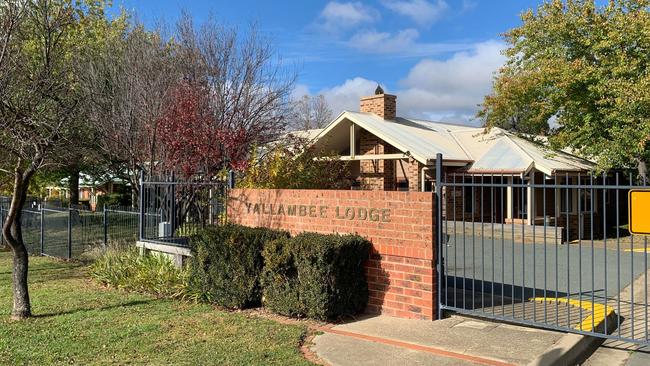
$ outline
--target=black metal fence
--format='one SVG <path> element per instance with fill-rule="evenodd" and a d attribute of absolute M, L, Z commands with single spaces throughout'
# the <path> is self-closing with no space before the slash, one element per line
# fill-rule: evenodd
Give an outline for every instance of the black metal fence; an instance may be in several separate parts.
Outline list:
<path fill-rule="evenodd" d="M 172 245 L 181 246 L 188 246 L 190 236 L 206 226 L 223 224 L 226 220 L 225 204 L 226 200 L 228 183 L 224 180 L 213 180 L 206 182 L 199 179 L 180 181 L 172 177 L 151 177 L 146 180 L 142 179 L 140 186 L 140 225 L 139 239 L 143 241 L 161 242 Z"/>
<path fill-rule="evenodd" d="M 23 209 L 21 223 L 23 240 L 30 254 L 41 255 L 70 259 L 79 257 L 84 253 L 99 247 L 104 247 L 112 243 L 134 243 L 138 238 L 139 216 L 138 211 L 131 208 L 119 207 L 106 207 L 100 211 L 90 211 L 71 208 L 55 209 L 37 207 L 33 209 Z M 0 222 L 4 222 L 9 206 L 0 204 Z M 0 241 L 3 236 L 0 232 Z"/>
<path fill-rule="evenodd" d="M 113 242 L 133 243 L 139 240 L 158 242 L 179 246 L 188 246 L 190 236 L 206 226 L 223 224 L 226 220 L 225 204 L 228 184 L 233 179 L 213 179 L 207 182 L 200 179 L 195 180 L 177 181 L 173 175 L 165 178 L 155 177 L 141 179 L 139 209 L 120 207 L 107 207 L 100 211 L 92 211 L 76 208 L 63 208 L 32 201 L 23 208 L 21 224 L 23 231 L 23 240 L 31 254 L 42 255 L 70 259 L 79 257 L 84 253 Z M 0 196 L 0 222 L 4 222 L 10 203 L 10 198 Z M 0 231 L 0 242 L 3 239 Z"/>
<path fill-rule="evenodd" d="M 441 228 L 438 238 L 439 264 L 441 269 L 439 300 L 441 309 L 455 312 L 643 344 L 650 344 L 649 313 L 650 288 L 648 284 L 648 241 L 646 236 L 631 235 L 628 230 L 627 196 L 630 189 L 649 188 L 638 184 L 636 178 L 628 174 L 616 173 L 593 176 L 576 173 L 546 174 L 539 172 L 526 175 L 448 175 L 437 181 L 438 202 L 437 227 Z"/>

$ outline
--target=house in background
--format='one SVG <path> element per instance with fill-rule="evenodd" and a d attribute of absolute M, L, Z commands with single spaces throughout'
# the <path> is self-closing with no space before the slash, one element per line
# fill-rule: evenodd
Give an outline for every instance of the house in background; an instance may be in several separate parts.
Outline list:
<path fill-rule="evenodd" d="M 94 177 L 80 172 L 79 195 L 80 205 L 87 207 L 88 209 L 95 210 L 99 199 L 102 196 L 117 194 L 130 196 L 130 183 L 111 175 L 105 175 L 98 177 Z M 64 202 L 69 201 L 70 193 L 68 186 L 68 178 L 62 178 L 59 184 L 46 187 L 45 205 L 65 206 Z"/>
<path fill-rule="evenodd" d="M 431 191 L 435 185 L 436 155 L 442 153 L 445 181 L 510 184 L 500 189 L 493 189 L 487 194 L 472 186 L 446 187 L 444 212 L 447 219 L 531 225 L 536 224 L 558 225 L 569 222 L 569 237 L 574 239 L 585 234 L 578 232 L 578 227 L 589 227 L 592 215 L 581 214 L 591 209 L 592 202 L 600 203 L 602 199 L 590 196 L 590 192 L 573 189 L 557 190 L 530 187 L 531 183 L 540 184 L 575 184 L 587 178 L 594 168 L 593 162 L 561 151 L 554 151 L 541 144 L 522 138 L 500 128 L 489 129 L 402 117 L 397 116 L 397 96 L 381 93 L 360 99 L 360 112 L 345 111 L 323 129 L 313 134 L 313 146 L 324 154 L 334 152 L 338 153 L 340 159 L 350 161 L 350 175 L 355 183 L 352 189 L 376 190 Z M 595 227 L 598 216 L 594 217 Z"/>

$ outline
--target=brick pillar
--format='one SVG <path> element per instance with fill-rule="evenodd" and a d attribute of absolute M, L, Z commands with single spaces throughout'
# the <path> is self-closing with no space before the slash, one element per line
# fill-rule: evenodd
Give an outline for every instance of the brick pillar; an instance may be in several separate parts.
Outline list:
<path fill-rule="evenodd" d="M 413 159 L 411 157 L 406 165 L 406 171 L 409 188 L 409 191 L 414 192 L 421 191 L 421 170 L 424 165 Z"/>
<path fill-rule="evenodd" d="M 360 181 L 361 185 L 364 190 L 384 190 L 391 191 L 396 189 L 395 175 L 395 162 L 390 160 L 376 159 L 378 160 L 364 160 L 360 161 Z M 393 152 L 394 148 L 382 140 L 365 130 L 361 130 L 360 135 L 360 155 L 371 155 L 388 154 Z"/>
<path fill-rule="evenodd" d="M 396 160 L 383 160 L 384 176 L 383 174 L 384 185 L 383 189 L 386 191 L 392 191 L 396 190 Z M 389 145 L 384 143 L 384 150 L 385 154 L 391 154 L 396 152 L 395 148 Z"/>

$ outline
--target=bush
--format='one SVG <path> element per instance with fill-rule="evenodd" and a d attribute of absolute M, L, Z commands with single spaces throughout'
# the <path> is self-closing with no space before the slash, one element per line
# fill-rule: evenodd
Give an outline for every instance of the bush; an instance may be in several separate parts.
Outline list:
<path fill-rule="evenodd" d="M 102 210 L 106 206 L 131 206 L 131 199 L 130 195 L 122 193 L 107 193 L 109 194 L 98 195 L 97 197 L 96 210 Z"/>
<path fill-rule="evenodd" d="M 261 305 L 261 296 L 260 277 L 263 266 L 262 250 L 266 242 L 283 237 L 288 237 L 288 233 L 265 228 L 253 228 L 236 225 L 225 225 L 205 229 L 193 236 L 191 242 L 193 257 L 190 261 L 189 270 L 191 291 L 202 301 L 211 302 L 224 307 L 238 309 Z"/>
<path fill-rule="evenodd" d="M 265 248 L 263 253 L 265 265 L 262 277 L 262 284 L 264 291 L 264 304 L 277 313 L 290 316 L 306 317 L 323 320 L 329 320 L 344 315 L 358 313 L 366 308 L 368 297 L 368 288 L 365 276 L 364 265 L 370 252 L 370 243 L 362 237 L 354 235 L 325 235 L 313 233 L 304 233 L 290 239 L 282 238 L 269 243 Z"/>
<path fill-rule="evenodd" d="M 176 267 L 168 256 L 153 253 L 141 256 L 137 248 L 131 247 L 129 248 L 117 248 L 109 249 L 96 260 L 90 267 L 90 273 L 93 278 L 104 285 L 126 290 L 143 292 L 163 297 L 180 298 L 185 297 L 187 286 L 187 277 L 186 272 Z"/>

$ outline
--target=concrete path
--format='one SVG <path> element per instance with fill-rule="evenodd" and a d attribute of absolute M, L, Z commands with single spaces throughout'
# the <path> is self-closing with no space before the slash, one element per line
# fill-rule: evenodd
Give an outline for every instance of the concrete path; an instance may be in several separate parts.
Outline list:
<path fill-rule="evenodd" d="M 646 308 L 646 304 L 650 304 L 650 283 L 646 283 L 645 275 L 641 275 L 630 285 L 621 292 L 618 299 L 611 300 L 608 304 L 621 316 L 622 323 L 611 333 L 620 337 L 640 340 L 650 339 L 648 319 L 649 309 Z M 594 366 L 633 366 L 650 365 L 650 347 L 616 340 L 606 340 L 591 356 L 583 365 Z"/>
<path fill-rule="evenodd" d="M 380 316 L 376 316 L 349 323 L 321 329 L 324 333 L 314 338 L 313 351 L 322 359 L 332 365 L 395 365 L 399 366 L 418 365 L 491 365 L 497 366 L 514 365 L 526 365 L 550 348 L 563 337 L 564 333 L 536 329 L 455 316 L 439 321 L 411 320 Z"/>

